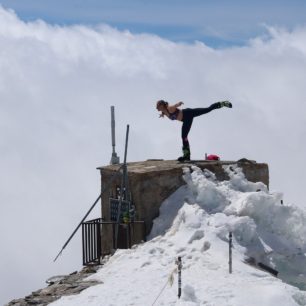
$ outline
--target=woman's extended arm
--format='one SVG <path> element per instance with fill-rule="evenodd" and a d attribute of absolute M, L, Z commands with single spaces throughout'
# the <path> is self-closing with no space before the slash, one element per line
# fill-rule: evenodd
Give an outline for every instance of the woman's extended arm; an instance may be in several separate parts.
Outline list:
<path fill-rule="evenodd" d="M 179 107 L 183 104 L 185 104 L 183 102 L 179 102 L 173 105 L 169 106 L 168 107 L 169 112 L 173 112 Z"/>

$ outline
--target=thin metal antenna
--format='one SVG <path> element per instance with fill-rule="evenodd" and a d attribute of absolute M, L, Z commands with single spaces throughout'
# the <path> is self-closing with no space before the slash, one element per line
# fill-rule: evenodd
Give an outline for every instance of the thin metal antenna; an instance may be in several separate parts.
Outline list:
<path fill-rule="evenodd" d="M 111 126 L 112 144 L 112 151 L 111 164 L 118 164 L 120 163 L 120 159 L 115 151 L 115 144 L 116 146 L 115 139 L 115 110 L 114 106 L 111 106 Z"/>

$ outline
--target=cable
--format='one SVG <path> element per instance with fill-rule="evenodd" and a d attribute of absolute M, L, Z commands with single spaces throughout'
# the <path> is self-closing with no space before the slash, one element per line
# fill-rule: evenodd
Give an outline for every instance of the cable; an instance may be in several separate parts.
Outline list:
<path fill-rule="evenodd" d="M 165 289 L 168 283 L 169 283 L 171 287 L 173 285 L 174 277 L 175 276 L 173 276 L 176 271 L 177 273 L 177 267 L 174 268 L 174 269 L 169 275 L 166 283 L 161 290 L 151 306 L 153 306 L 159 298 Z"/>

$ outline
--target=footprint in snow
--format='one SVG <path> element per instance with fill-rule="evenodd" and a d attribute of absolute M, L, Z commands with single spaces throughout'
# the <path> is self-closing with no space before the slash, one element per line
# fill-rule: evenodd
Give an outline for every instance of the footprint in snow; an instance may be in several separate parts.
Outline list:
<path fill-rule="evenodd" d="M 195 231 L 189 240 L 188 242 L 190 245 L 193 241 L 202 239 L 204 236 L 204 231 L 202 230 L 199 230 Z"/>
<path fill-rule="evenodd" d="M 141 268 L 142 268 L 146 266 L 151 265 L 151 262 L 149 261 L 144 262 L 141 266 Z"/>
<path fill-rule="evenodd" d="M 150 255 L 151 254 L 155 254 L 156 253 L 156 249 L 154 248 L 153 248 L 149 250 Z"/>
<path fill-rule="evenodd" d="M 183 252 L 187 249 L 184 247 L 182 247 L 175 250 L 177 251 L 175 252 L 179 253 Z"/>
<path fill-rule="evenodd" d="M 182 299 L 185 301 L 189 301 L 197 303 L 198 301 L 198 300 L 196 296 L 195 291 L 193 287 L 189 285 L 185 285 L 183 289 Z"/>
<path fill-rule="evenodd" d="M 206 252 L 209 248 L 210 250 L 211 245 L 210 242 L 206 241 L 205 241 L 202 248 L 201 247 L 201 252 Z"/>
<path fill-rule="evenodd" d="M 162 254 L 166 251 L 162 248 L 156 247 L 158 248 L 153 248 L 149 250 L 149 253 L 152 255 L 156 254 L 158 252 L 160 254 Z"/>

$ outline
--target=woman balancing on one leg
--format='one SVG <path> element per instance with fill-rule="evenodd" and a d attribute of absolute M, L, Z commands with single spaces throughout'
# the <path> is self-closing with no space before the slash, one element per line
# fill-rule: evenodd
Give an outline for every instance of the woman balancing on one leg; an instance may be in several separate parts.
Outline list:
<path fill-rule="evenodd" d="M 156 106 L 157 110 L 161 112 L 160 117 L 164 117 L 165 115 L 171 120 L 177 120 L 183 122 L 181 134 L 183 145 L 183 156 L 179 157 L 178 161 L 190 160 L 190 148 L 188 138 L 188 134 L 192 126 L 193 118 L 207 113 L 215 109 L 226 107 L 232 108 L 232 104 L 228 101 L 223 101 L 214 103 L 207 108 L 193 108 L 195 109 L 187 108 L 182 110 L 178 108 L 185 103 L 179 102 L 173 105 L 169 105 L 165 100 L 159 100 Z"/>

